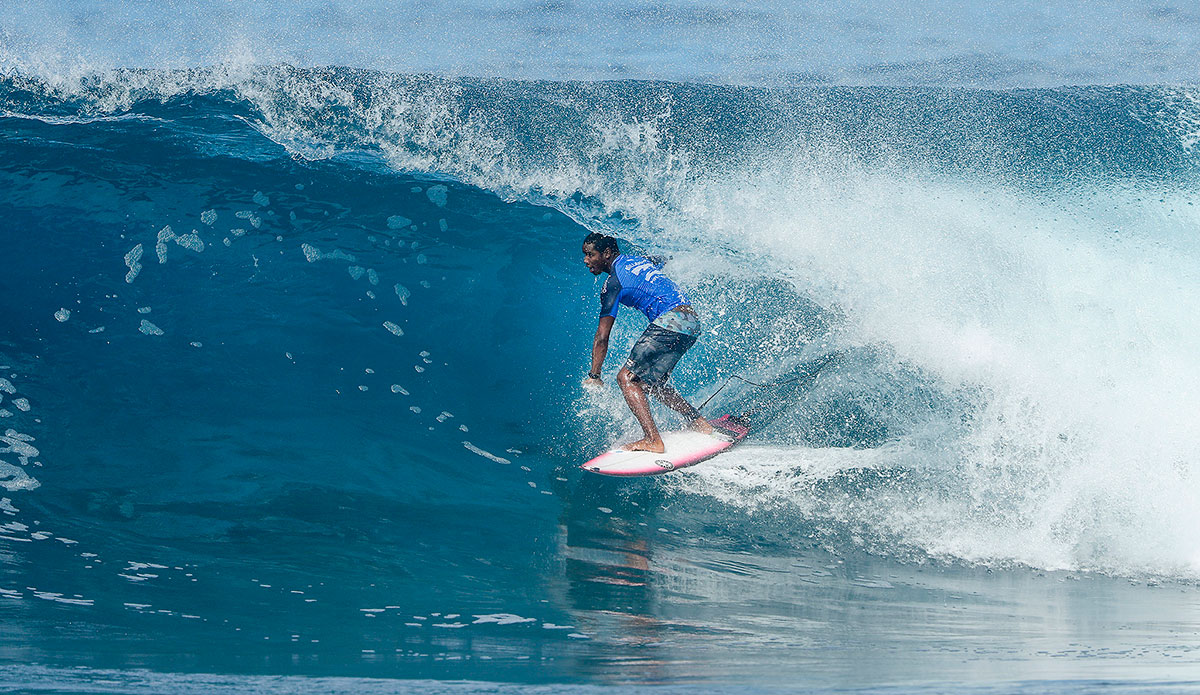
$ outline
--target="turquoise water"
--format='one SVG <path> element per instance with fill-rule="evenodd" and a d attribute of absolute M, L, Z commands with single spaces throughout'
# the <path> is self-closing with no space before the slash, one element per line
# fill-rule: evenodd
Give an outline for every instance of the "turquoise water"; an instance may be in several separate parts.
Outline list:
<path fill-rule="evenodd" d="M 1013 54 L 1035 16 L 1065 32 L 1049 10 L 955 11 L 934 53 L 988 57 L 948 71 L 914 48 L 908 72 L 890 69 L 897 44 L 865 42 L 841 60 L 786 51 L 771 70 L 701 33 L 815 23 L 795 7 L 622 6 L 611 16 L 571 5 L 480 10 L 437 4 L 403 11 L 452 19 L 460 37 L 515 22 L 512 56 L 553 41 L 542 61 L 496 62 L 485 49 L 420 64 L 370 38 L 379 8 L 339 6 L 342 31 L 306 59 L 290 41 L 322 36 L 315 23 L 281 29 L 274 6 L 214 35 L 198 35 L 176 7 L 128 17 L 104 3 L 77 3 L 65 12 L 33 3 L 0 11 L 0 478 L 0 692 L 583 692 L 639 689 L 735 692 L 1194 692 L 1200 688 L 1200 487 L 1196 484 L 1197 188 L 1200 100 L 1177 66 L 1190 58 L 1187 8 L 1099 7 L 1089 22 L 1126 18 L 1118 36 L 1159 40 L 1155 77 L 1121 68 L 1137 51 Z M 746 443 L 705 465 L 650 480 L 613 480 L 581 473 L 578 463 L 638 430 L 614 386 L 596 395 L 582 390 L 600 290 L 580 260 L 579 243 L 592 230 L 662 255 L 705 319 L 705 333 L 672 377 L 682 392 L 702 402 L 735 374 L 763 383 L 810 376 L 772 391 L 732 381 L 706 411 L 762 413 Z M 650 41 L 635 79 L 598 82 L 624 33 L 587 37 L 623 16 L 624 27 L 688 33 L 716 55 L 708 62 Z M 822 8 L 834 36 L 871 36 L 855 7 Z M 619 357 L 643 327 L 624 314 L 613 334 Z M 237 60 L 212 58 L 252 33 L 262 39 Z M 168 32 L 153 53 L 121 28 Z M 1080 80 L 1065 79 L 1060 61 L 1083 65 Z M 189 17 L 234 10 L 198 4 Z"/>

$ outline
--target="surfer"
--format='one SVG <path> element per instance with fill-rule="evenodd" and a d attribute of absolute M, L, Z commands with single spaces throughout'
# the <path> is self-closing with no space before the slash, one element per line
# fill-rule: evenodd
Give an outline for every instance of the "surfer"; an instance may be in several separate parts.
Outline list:
<path fill-rule="evenodd" d="M 599 233 L 591 233 L 583 241 L 584 262 L 593 275 L 609 274 L 600 295 L 601 308 L 598 327 L 593 342 L 591 368 L 583 384 L 594 389 L 602 386 L 601 369 L 607 353 L 609 337 L 620 304 L 639 309 L 651 322 L 633 347 L 627 360 L 616 377 L 626 401 L 644 432 L 643 439 L 624 445 L 622 449 L 663 453 L 665 447 L 649 408 L 647 392 L 655 396 L 658 400 L 691 420 L 691 429 L 711 434 L 713 427 L 667 381 L 671 371 L 684 353 L 695 343 L 700 331 L 699 317 L 680 288 L 662 273 L 662 265 L 644 257 L 621 254 L 616 239 Z"/>

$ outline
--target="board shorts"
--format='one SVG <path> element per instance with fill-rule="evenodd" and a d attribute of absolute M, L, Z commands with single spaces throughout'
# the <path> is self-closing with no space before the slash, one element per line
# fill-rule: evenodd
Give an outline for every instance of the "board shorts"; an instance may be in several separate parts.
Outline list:
<path fill-rule="evenodd" d="M 662 314 L 649 325 L 634 345 L 624 366 L 641 381 L 652 386 L 659 386 L 666 382 L 672 370 L 682 356 L 696 341 L 700 331 L 700 322 L 694 313 L 685 313 L 673 309 Z"/>

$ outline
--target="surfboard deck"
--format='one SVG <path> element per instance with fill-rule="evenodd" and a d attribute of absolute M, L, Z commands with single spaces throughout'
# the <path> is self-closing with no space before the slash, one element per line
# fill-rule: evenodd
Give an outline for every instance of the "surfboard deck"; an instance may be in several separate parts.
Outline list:
<path fill-rule="evenodd" d="M 668 432 L 661 434 L 667 451 L 663 453 L 636 451 L 611 450 L 592 459 L 581 466 L 585 471 L 612 476 L 644 476 L 660 474 L 697 464 L 721 453 L 743 439 L 750 430 L 729 414 L 708 421 L 714 428 L 713 434 L 709 435 L 689 430 Z"/>

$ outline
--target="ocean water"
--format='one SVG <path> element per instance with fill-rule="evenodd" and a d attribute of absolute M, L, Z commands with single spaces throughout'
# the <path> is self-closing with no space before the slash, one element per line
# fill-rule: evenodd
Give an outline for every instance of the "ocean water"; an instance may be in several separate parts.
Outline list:
<path fill-rule="evenodd" d="M 1200 240 L 1200 89 L 1194 84 L 1200 16 L 1190 4 L 1074 3 L 984 5 L 513 3 L 181 3 L 155 8 L 96 1 L 0 6 L 0 693 L 588 692 L 1167 693 L 1200 691 Z M 672 378 L 709 413 L 756 411 L 754 432 L 742 446 L 699 467 L 652 479 L 614 480 L 579 472 L 578 464 L 638 430 L 611 381 L 642 322 L 621 313 L 602 393 L 582 390 L 600 289 L 580 260 L 580 240 L 594 230 L 663 256 L 705 319 L 705 333 Z"/>

